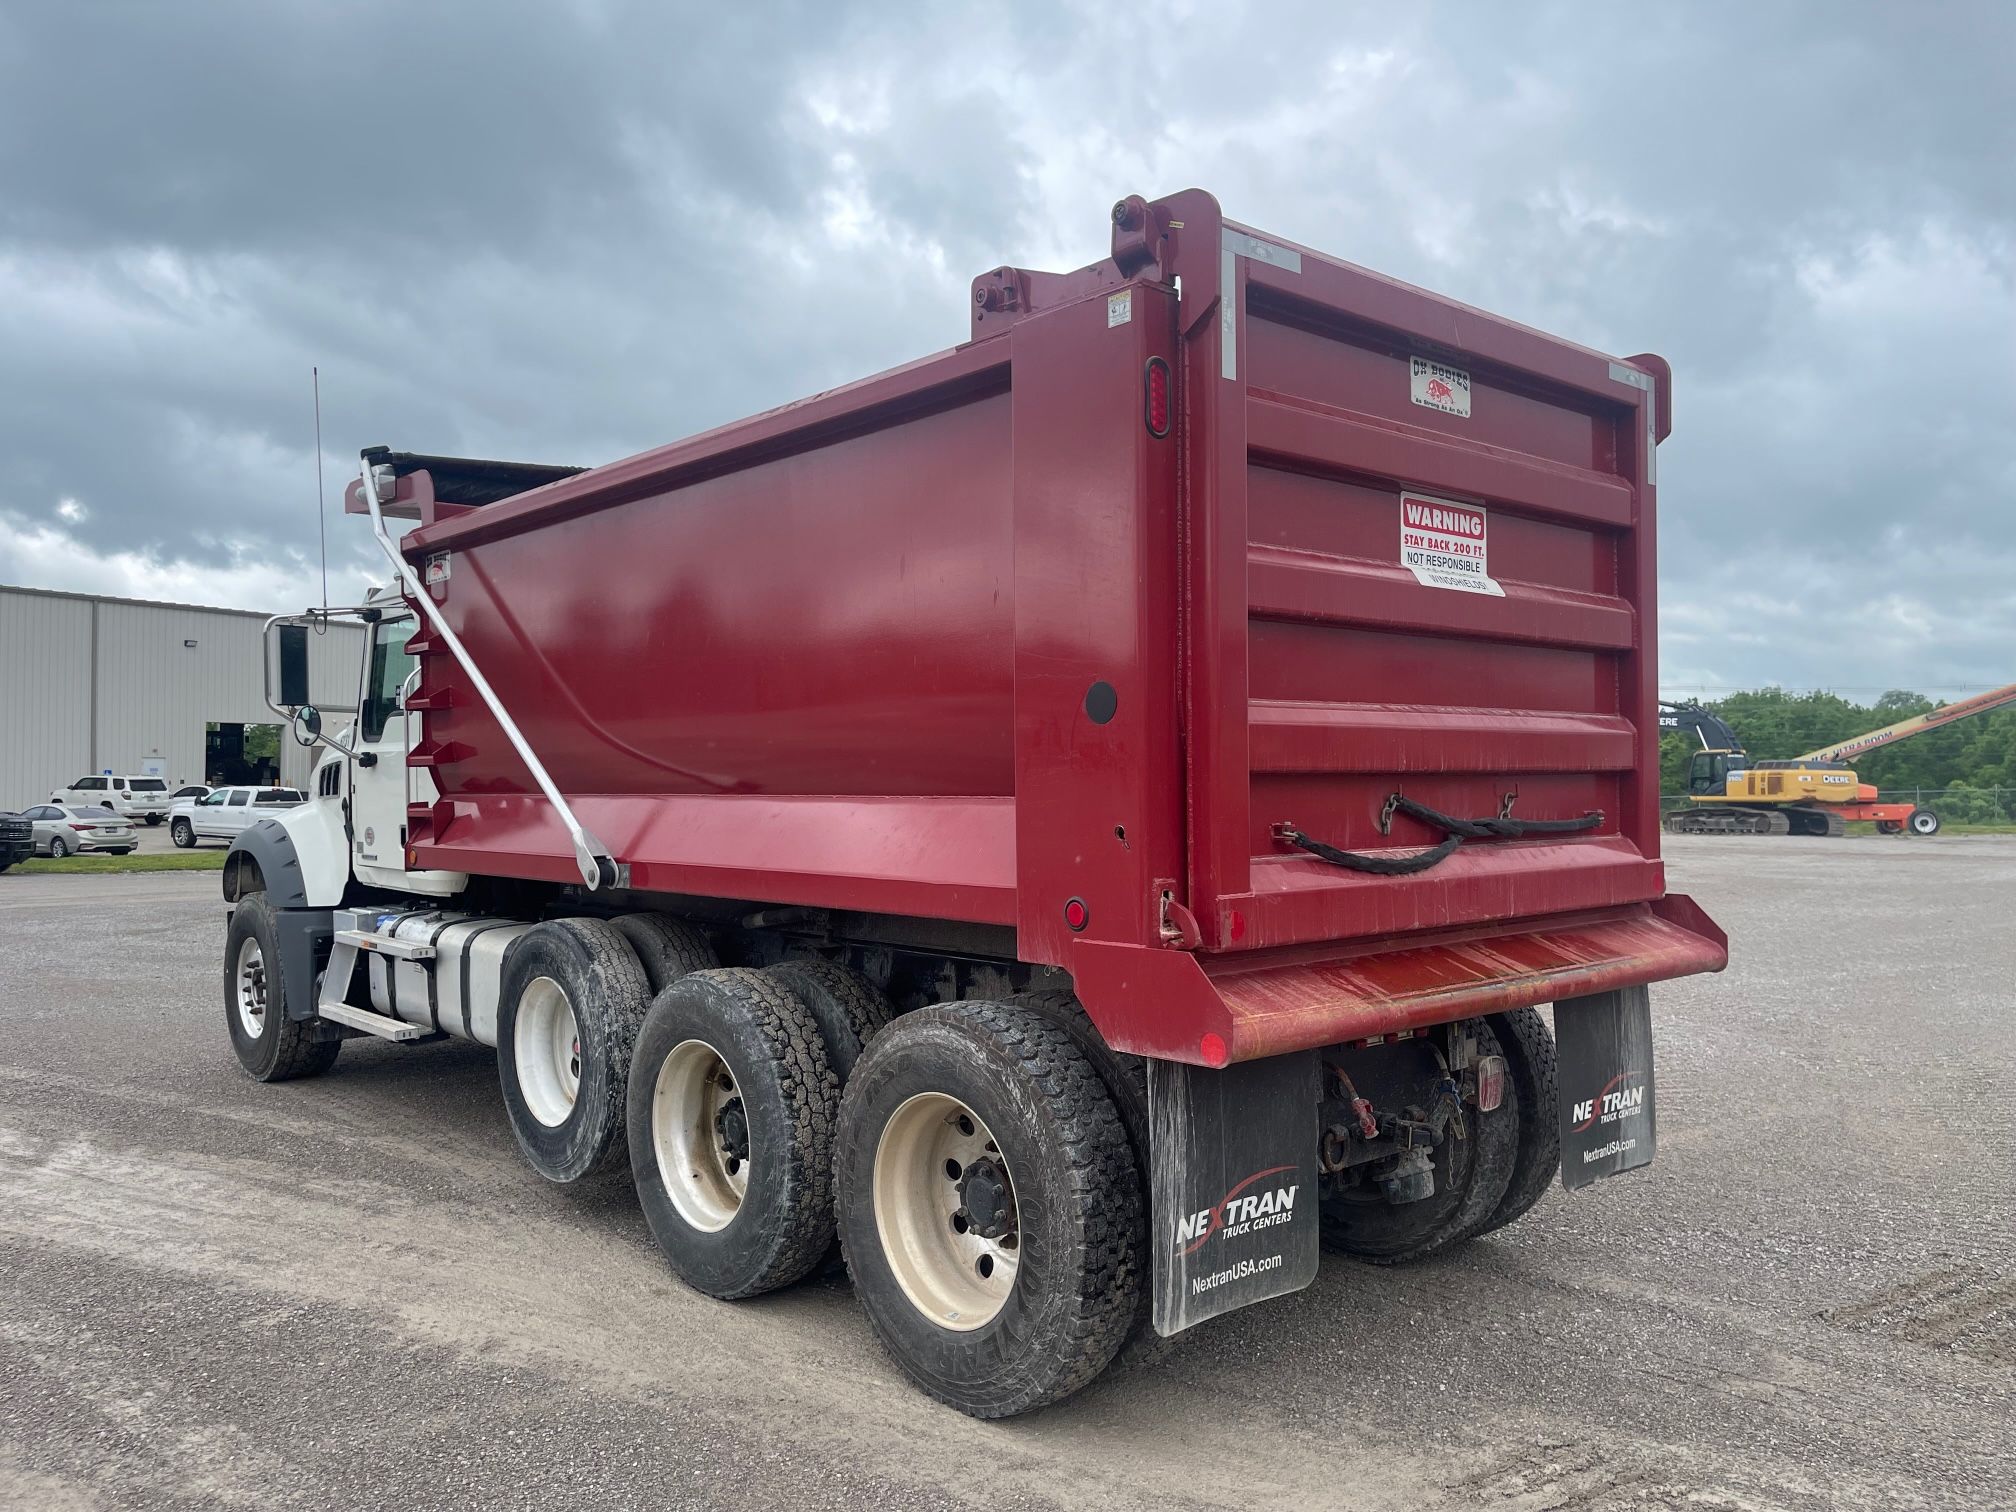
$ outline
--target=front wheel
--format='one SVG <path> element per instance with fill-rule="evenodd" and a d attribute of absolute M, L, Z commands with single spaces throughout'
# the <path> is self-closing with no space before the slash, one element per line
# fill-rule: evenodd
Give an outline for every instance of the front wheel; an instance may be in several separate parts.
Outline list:
<path fill-rule="evenodd" d="M 911 1379 L 935 1398 L 978 1418 L 1004 1418 L 1053 1403 L 1084 1387 L 1113 1360 L 1135 1321 L 1148 1253 L 1142 1190 L 1126 1129 L 1099 1075 L 1065 1029 L 1040 1013 L 1009 1003 L 964 1002 L 920 1010 L 899 1017 L 870 1042 L 845 1090 L 835 1162 L 839 1232 L 857 1294 L 879 1338 Z"/>
<path fill-rule="evenodd" d="M 1942 826 L 1942 822 L 1936 812 L 1922 807 L 1913 810 L 1906 822 L 1910 833 L 1916 836 L 1930 836 L 1938 834 Z"/>
<path fill-rule="evenodd" d="M 176 818 L 170 826 L 170 839 L 177 848 L 192 848 L 195 842 L 193 827 L 187 819 Z"/>
<path fill-rule="evenodd" d="M 226 1026 L 235 1052 L 243 1068 L 258 1081 L 273 1082 L 318 1075 L 328 1070 L 337 1058 L 343 1040 L 320 1027 L 318 1020 L 296 1020 L 289 1015 L 274 912 L 264 893 L 251 893 L 234 907 L 227 931 L 224 984 Z"/>

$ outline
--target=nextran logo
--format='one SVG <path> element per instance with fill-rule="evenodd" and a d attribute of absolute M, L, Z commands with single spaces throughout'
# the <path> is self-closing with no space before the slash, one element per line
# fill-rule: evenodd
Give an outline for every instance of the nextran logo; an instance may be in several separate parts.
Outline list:
<path fill-rule="evenodd" d="M 1486 533 L 1483 512 L 1424 503 L 1410 498 L 1403 501 L 1406 525 L 1413 528 L 1438 531 L 1481 541 Z"/>
<path fill-rule="evenodd" d="M 1584 1132 L 1599 1122 L 1610 1123 L 1643 1112 L 1646 1092 L 1642 1076 L 1635 1072 L 1623 1072 L 1612 1078 L 1594 1098 L 1575 1103 L 1571 1111 L 1574 1132 Z"/>
<path fill-rule="evenodd" d="M 1176 1242 L 1182 1255 L 1194 1254 L 1214 1235 L 1233 1237 L 1290 1221 L 1299 1185 L 1276 1186 L 1252 1195 L 1241 1195 L 1267 1178 L 1296 1170 L 1294 1165 L 1281 1165 L 1253 1173 L 1230 1189 L 1217 1205 L 1186 1215 L 1177 1223 Z"/>

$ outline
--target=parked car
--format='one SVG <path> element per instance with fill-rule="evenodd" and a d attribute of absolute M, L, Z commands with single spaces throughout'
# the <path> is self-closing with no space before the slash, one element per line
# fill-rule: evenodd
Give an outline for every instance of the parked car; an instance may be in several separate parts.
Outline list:
<path fill-rule="evenodd" d="M 34 852 L 58 859 L 83 852 L 132 853 L 138 842 L 134 827 L 129 819 L 101 806 L 73 804 L 47 804 L 25 811 L 31 825 Z"/>
<path fill-rule="evenodd" d="M 31 856 L 34 850 L 33 827 L 26 814 L 9 811 L 0 811 L 0 872 L 4 872 L 14 864 Z"/>
<path fill-rule="evenodd" d="M 50 803 L 61 805 L 77 804 L 102 806 L 116 814 L 153 825 L 159 824 L 170 812 L 172 801 L 166 779 L 143 775 L 99 775 L 81 777 L 67 787 L 55 790 L 50 796 Z"/>
<path fill-rule="evenodd" d="M 207 784 L 192 784 L 176 788 L 170 795 L 171 801 L 177 801 L 185 799 L 199 799 L 205 796 L 212 790 Z"/>
<path fill-rule="evenodd" d="M 199 799 L 186 799 L 175 802 L 170 815 L 170 836 L 175 846 L 187 849 L 203 839 L 222 839 L 228 841 L 255 822 L 278 809 L 291 808 L 305 801 L 302 792 L 289 788 L 258 786 L 231 786 L 212 789 Z"/>

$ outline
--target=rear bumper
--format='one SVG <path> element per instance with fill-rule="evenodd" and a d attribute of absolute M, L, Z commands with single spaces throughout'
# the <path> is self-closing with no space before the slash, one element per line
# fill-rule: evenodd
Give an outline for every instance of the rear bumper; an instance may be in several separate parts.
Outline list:
<path fill-rule="evenodd" d="M 1074 947 L 1071 964 L 1079 997 L 1107 1041 L 1119 1051 L 1202 1065 L 1228 1064 L 1720 969 L 1727 965 L 1727 937 L 1688 897 L 1672 893 L 1652 903 L 1532 921 L 1514 931 L 1475 929 L 1373 942 L 1347 950 L 1306 947 L 1216 957 L 1083 940 Z"/>

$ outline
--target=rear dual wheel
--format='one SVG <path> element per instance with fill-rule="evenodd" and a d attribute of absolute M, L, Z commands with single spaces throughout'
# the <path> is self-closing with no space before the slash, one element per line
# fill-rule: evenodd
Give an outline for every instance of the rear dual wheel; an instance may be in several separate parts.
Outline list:
<path fill-rule="evenodd" d="M 1398 1264 L 1426 1258 L 1518 1217 L 1545 1190 L 1545 1178 L 1533 1183 L 1546 1158 L 1529 1120 L 1522 1118 L 1522 1081 L 1490 1020 L 1470 1022 L 1480 1056 L 1507 1056 L 1507 1074 L 1502 1100 L 1492 1112 L 1481 1112 L 1472 1101 L 1462 1101 L 1429 1156 L 1433 1191 L 1412 1201 L 1395 1201 L 1370 1165 L 1354 1180 L 1331 1187 L 1321 1202 L 1322 1239 L 1327 1246 L 1374 1264 Z M 1443 1075 L 1430 1040 L 1405 1040 L 1363 1053 L 1384 1057 L 1384 1065 L 1351 1068 L 1361 1081 L 1370 1083 L 1369 1071 L 1380 1074 L 1391 1094 L 1371 1093 L 1376 1106 L 1428 1101 L 1433 1084 Z M 1515 1174 L 1520 1173 L 1522 1132 L 1528 1136 L 1525 1179 L 1514 1194 Z M 1527 1074 L 1537 1087 L 1540 1067 L 1529 1061 Z M 1550 1122 L 1555 1113 L 1550 1101 L 1543 1114 Z"/>
<path fill-rule="evenodd" d="M 1148 1256 L 1143 1193 L 1126 1128 L 1098 1072 L 1062 1024 L 1017 1003 L 965 1002 L 924 1009 L 903 1016 L 878 1035 L 859 1062 L 843 1098 L 835 1164 L 839 1232 L 857 1294 L 879 1338 L 908 1376 L 930 1395 L 976 1417 L 1002 1418 L 1055 1402 L 1084 1386 L 1111 1362 L 1135 1324 Z"/>
<path fill-rule="evenodd" d="M 638 1039 L 627 1104 L 631 1167 L 638 1197 L 654 1238 L 675 1272 L 696 1289 L 721 1298 L 748 1297 L 798 1281 L 817 1264 L 833 1240 L 832 1143 L 840 1090 L 818 1022 L 785 985 L 757 970 L 726 968 L 690 972 L 655 998 Z"/>
<path fill-rule="evenodd" d="M 625 1100 L 633 1050 L 649 1001 L 648 980 L 634 950 L 613 924 L 596 918 L 548 920 L 531 928 L 511 946 L 502 974 L 496 1048 L 500 1080 L 509 1121 L 522 1153 L 542 1177 L 566 1184 L 621 1164 L 624 1156 Z"/>

